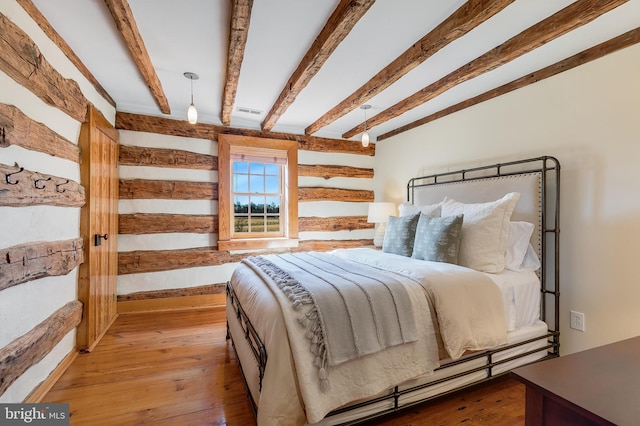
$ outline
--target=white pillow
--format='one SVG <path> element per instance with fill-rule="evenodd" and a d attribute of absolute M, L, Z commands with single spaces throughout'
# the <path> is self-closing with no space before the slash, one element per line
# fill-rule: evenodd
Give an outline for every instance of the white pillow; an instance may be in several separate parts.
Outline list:
<path fill-rule="evenodd" d="M 507 244 L 510 218 L 514 208 L 520 196 L 518 192 L 512 192 L 493 202 L 470 204 L 461 203 L 445 196 L 440 215 L 445 216 L 464 214 L 459 260 L 459 264 L 482 272 L 497 273 L 501 272 L 505 266 L 505 255 Z"/>
<path fill-rule="evenodd" d="M 534 224 L 527 222 L 523 222 L 511 221 L 509 224 L 509 229 L 507 245 L 505 256 L 505 268 L 514 271 L 519 271 L 523 262 L 535 227 Z"/>
<path fill-rule="evenodd" d="M 427 217 L 432 218 L 441 217 L 441 208 L 442 202 L 436 204 L 430 205 L 417 206 L 412 204 L 408 202 L 405 202 L 399 205 L 399 216 L 401 217 L 414 215 L 420 213 L 425 214 Z"/>

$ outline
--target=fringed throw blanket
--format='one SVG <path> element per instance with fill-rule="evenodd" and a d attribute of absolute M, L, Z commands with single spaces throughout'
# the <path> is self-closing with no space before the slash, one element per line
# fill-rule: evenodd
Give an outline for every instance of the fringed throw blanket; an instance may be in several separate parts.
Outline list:
<path fill-rule="evenodd" d="M 380 271 L 349 260 L 317 252 L 249 257 L 242 262 L 258 272 L 264 273 L 287 295 L 294 309 L 302 311 L 297 321 L 306 329 L 305 335 L 310 341 L 310 348 L 315 357 L 315 364 L 319 371 L 321 390 L 326 391 L 329 385 L 327 368 L 364 355 L 375 353 L 385 348 L 417 340 L 416 326 L 409 296 L 402 283 L 386 275 L 383 280 Z"/>

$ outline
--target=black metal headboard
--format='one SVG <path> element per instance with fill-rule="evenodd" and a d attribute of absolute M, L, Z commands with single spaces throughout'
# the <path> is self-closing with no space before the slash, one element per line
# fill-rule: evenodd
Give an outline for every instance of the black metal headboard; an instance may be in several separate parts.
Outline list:
<path fill-rule="evenodd" d="M 508 192 L 519 192 L 521 196 L 512 215 L 513 220 L 525 220 L 532 223 L 536 226 L 532 240 L 533 246 L 537 249 L 541 262 L 539 274 L 541 281 L 541 319 L 545 321 L 553 335 L 555 354 L 559 355 L 559 319 L 560 315 L 559 298 L 559 270 L 560 164 L 556 158 L 549 156 L 539 157 L 423 176 L 410 179 L 407 185 L 407 200 L 415 205 L 434 204 L 448 196 L 462 202 L 473 203 L 492 201 L 500 198 Z"/>

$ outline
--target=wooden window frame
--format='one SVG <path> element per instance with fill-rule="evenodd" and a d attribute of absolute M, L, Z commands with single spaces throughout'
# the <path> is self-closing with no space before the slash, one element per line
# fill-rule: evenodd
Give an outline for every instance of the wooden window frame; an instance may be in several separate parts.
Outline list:
<path fill-rule="evenodd" d="M 218 138 L 218 151 L 219 217 L 218 250 L 224 251 L 262 249 L 289 247 L 298 247 L 298 143 L 294 141 L 225 134 L 220 134 Z M 284 219 L 285 219 L 284 233 L 283 237 L 234 238 L 231 228 L 233 215 L 232 209 L 233 205 L 231 185 L 232 179 L 231 154 L 238 149 L 260 154 L 260 150 L 286 152 L 287 163 L 285 168 L 284 184 L 286 195 Z"/>

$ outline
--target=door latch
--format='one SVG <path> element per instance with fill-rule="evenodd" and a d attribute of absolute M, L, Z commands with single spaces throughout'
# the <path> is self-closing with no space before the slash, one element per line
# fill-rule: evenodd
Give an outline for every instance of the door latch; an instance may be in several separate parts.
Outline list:
<path fill-rule="evenodd" d="M 95 246 L 101 246 L 101 239 L 108 240 L 108 234 L 101 235 L 99 234 L 95 234 L 94 238 L 94 242 Z"/>

